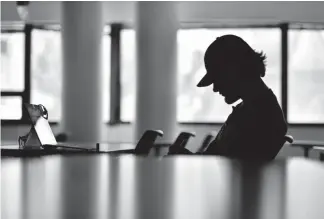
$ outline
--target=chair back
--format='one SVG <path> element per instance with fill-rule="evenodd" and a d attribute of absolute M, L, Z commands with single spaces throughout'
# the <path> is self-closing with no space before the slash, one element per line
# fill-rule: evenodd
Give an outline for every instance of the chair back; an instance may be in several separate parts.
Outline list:
<path fill-rule="evenodd" d="M 178 136 L 174 142 L 170 147 L 174 146 L 178 147 L 182 147 L 184 148 L 191 137 L 195 137 L 195 133 L 191 132 L 181 132 Z"/>
<path fill-rule="evenodd" d="M 162 137 L 164 133 L 160 130 L 147 130 L 142 136 L 136 145 L 134 153 L 137 155 L 148 155 L 151 149 L 154 145 L 155 141 L 157 138 L 158 137 Z"/>
<path fill-rule="evenodd" d="M 284 141 L 289 143 L 292 144 L 294 140 L 292 136 L 290 135 L 285 135 L 284 140 Z"/>
<path fill-rule="evenodd" d="M 209 145 L 210 143 L 215 137 L 216 136 L 214 132 L 212 132 L 207 135 L 206 136 L 203 140 L 203 141 L 201 145 L 197 151 L 199 153 L 200 153 L 204 152 Z"/>
<path fill-rule="evenodd" d="M 278 154 L 286 142 L 291 143 L 289 144 L 293 143 L 293 139 L 294 140 L 292 136 L 290 135 L 285 135 L 282 140 L 279 146 L 280 147 L 275 147 L 271 148 L 271 151 L 269 152 L 270 151 L 266 152 L 270 154 L 270 160 L 271 160 L 275 159 Z M 267 154 L 266 156 L 268 156 Z"/>

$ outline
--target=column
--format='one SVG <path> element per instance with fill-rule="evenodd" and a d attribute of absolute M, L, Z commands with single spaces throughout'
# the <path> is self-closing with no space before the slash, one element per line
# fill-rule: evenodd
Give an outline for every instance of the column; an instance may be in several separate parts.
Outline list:
<path fill-rule="evenodd" d="M 161 142 L 166 143 L 172 142 L 177 134 L 176 125 L 177 101 L 177 34 L 178 24 L 176 3 L 172 2 L 137 2 L 136 14 L 136 18 L 137 72 L 136 108 L 135 131 L 135 136 L 137 141 L 147 129 L 160 129 L 164 131 L 164 136 Z"/>
<path fill-rule="evenodd" d="M 104 24 L 103 19 L 102 2 L 62 2 L 61 18 L 62 32 L 63 68 L 63 85 L 62 98 L 63 102 L 62 111 L 62 127 L 64 132 L 68 133 L 69 137 L 69 141 L 80 142 L 99 142 L 101 137 L 100 133 L 102 125 L 102 107 L 101 96 L 102 92 L 101 81 L 101 55 L 103 26 Z"/>

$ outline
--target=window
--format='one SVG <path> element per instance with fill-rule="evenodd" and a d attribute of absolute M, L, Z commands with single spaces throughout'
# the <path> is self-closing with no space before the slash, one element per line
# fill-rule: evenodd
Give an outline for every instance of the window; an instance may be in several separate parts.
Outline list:
<path fill-rule="evenodd" d="M 110 30 L 109 26 L 105 26 L 104 31 L 102 51 L 102 80 L 103 96 L 102 94 L 103 102 L 103 114 L 102 116 L 105 123 L 109 122 L 110 118 L 110 79 L 111 71 L 110 67 L 111 55 L 111 38 L 109 34 Z"/>
<path fill-rule="evenodd" d="M 135 44 L 135 31 L 130 29 L 125 29 L 121 31 L 121 121 L 134 121 L 135 117 L 135 107 L 136 77 L 136 58 L 135 60 L 136 55 Z"/>
<path fill-rule="evenodd" d="M 177 75 L 178 79 L 177 118 L 178 122 L 201 123 L 223 123 L 233 109 L 225 103 L 222 96 L 212 92 L 212 87 L 202 88 L 195 87 L 206 71 L 203 60 L 204 54 L 207 48 L 216 37 L 227 34 L 235 34 L 247 41 L 255 50 L 264 52 L 267 56 L 267 66 L 266 75 L 263 79 L 276 95 L 279 103 L 282 105 L 289 124 L 324 124 L 324 118 L 324 30 L 323 26 L 292 24 L 277 25 L 263 27 L 236 27 L 180 29 L 177 36 L 178 46 L 178 66 Z M 61 102 L 63 73 L 62 62 L 61 34 L 59 25 L 12 25 L 2 24 L 1 29 L 1 120 L 10 120 L 25 124 L 27 117 L 22 109 L 22 103 L 27 102 L 44 104 L 49 112 L 51 122 L 60 122 L 62 110 Z M 131 29 L 124 29 L 122 24 L 106 25 L 103 31 L 102 56 L 103 118 L 104 122 L 110 122 L 110 106 L 114 107 L 112 122 L 131 122 L 135 120 L 136 92 L 136 50 L 135 31 Z M 111 68 L 115 69 L 112 73 L 119 83 L 112 94 L 115 98 L 111 105 L 110 100 Z M 283 57 L 285 45 L 286 27 L 288 27 L 288 55 Z M 112 50 L 111 52 L 111 44 L 116 42 Z M 111 27 L 114 32 L 111 37 Z M 288 75 L 285 70 L 287 65 Z"/>
<path fill-rule="evenodd" d="M 16 32 L 12 33 L 1 33 L 1 91 L 16 91 L 20 92 L 24 90 L 24 65 L 25 59 L 24 61 L 25 43 L 25 36 L 23 32 Z"/>
<path fill-rule="evenodd" d="M 18 96 L 10 96 L 12 97 L 4 96 L 6 97 L 1 97 L 1 109 L 0 116 L 1 114 L 1 119 L 12 120 L 17 120 L 21 119 L 22 115 L 22 108 L 21 110 L 22 102 L 22 97 Z"/>
<path fill-rule="evenodd" d="M 274 92 L 280 103 L 280 75 L 281 67 L 280 28 L 240 28 L 238 29 L 196 29 L 180 30 L 178 33 L 178 110 L 178 121 L 183 122 L 224 122 L 233 109 L 223 101 L 223 97 L 212 92 L 212 87 L 202 88 L 197 88 L 196 85 L 206 72 L 204 64 L 204 54 L 209 45 L 219 36 L 227 34 L 234 34 L 241 37 L 254 49 L 258 51 L 264 51 L 267 55 L 267 71 L 264 80 Z"/>
<path fill-rule="evenodd" d="M 61 102 L 62 80 L 62 60 L 61 35 L 59 31 L 54 30 L 50 30 L 36 29 L 36 28 L 32 30 L 32 39 L 31 70 L 32 74 L 31 81 L 31 103 L 36 104 L 43 104 L 47 108 L 49 115 L 49 121 L 59 121 L 61 117 Z"/>
<path fill-rule="evenodd" d="M 1 120 L 20 120 L 22 117 L 22 109 L 21 105 L 23 98 L 25 96 L 25 35 L 23 26 L 20 25 L 16 26 L 12 26 L 2 25 L 1 32 L 1 113 Z"/>
<path fill-rule="evenodd" d="M 38 29 L 34 28 L 32 32 L 32 70 L 31 93 L 31 102 L 37 104 L 42 103 L 47 109 L 49 113 L 49 117 L 50 121 L 58 122 L 61 118 L 61 114 L 62 104 L 61 100 L 62 84 L 62 49 L 61 34 L 59 28 L 47 29 Z M 103 118 L 106 123 L 109 119 L 110 75 L 110 43 L 109 28 L 105 28 L 102 44 L 102 81 L 105 92 L 103 92 Z"/>
<path fill-rule="evenodd" d="M 23 118 L 22 103 L 26 102 L 30 102 L 34 104 L 43 104 L 47 109 L 49 113 L 49 120 L 52 122 L 59 122 L 61 118 L 62 66 L 62 48 L 60 28 L 58 25 L 49 25 L 43 26 L 27 25 L 28 28 L 13 29 L 12 26 L 2 28 L 1 41 L 1 120 L 27 120 Z M 102 80 L 104 92 L 103 93 L 103 116 L 104 122 L 109 122 L 110 86 L 110 26 L 105 26 L 103 31 L 102 52 Z M 31 46 L 30 61 L 30 90 L 25 90 L 25 75 L 29 74 L 29 70 L 25 65 L 25 51 L 27 44 Z M 26 34 L 30 35 L 30 42 L 25 42 Z"/>
<path fill-rule="evenodd" d="M 292 123 L 324 123 L 324 29 L 320 30 L 306 30 L 289 30 L 288 43 L 288 55 L 289 59 L 288 76 L 288 121 Z"/>
<path fill-rule="evenodd" d="M 231 111 L 231 107 L 226 104 L 220 95 L 215 95 L 212 91 L 211 87 L 204 89 L 197 88 L 196 85 L 201 78 L 205 73 L 205 69 L 203 61 L 204 53 L 210 43 L 218 36 L 231 33 L 239 35 L 249 43 L 254 48 L 259 51 L 262 50 L 268 55 L 267 68 L 267 73 L 264 79 L 268 85 L 272 88 L 281 103 L 280 86 L 281 59 L 280 28 L 255 29 L 239 28 L 241 29 L 184 29 L 178 31 L 178 94 L 177 105 L 178 111 L 177 113 L 179 122 L 224 122 Z M 121 121 L 133 121 L 135 112 L 135 79 L 136 66 L 135 59 L 135 34 L 134 30 L 124 29 L 121 33 Z"/>
<path fill-rule="evenodd" d="M 269 28 L 265 29 L 253 28 L 241 28 L 239 29 L 198 29 L 180 30 L 178 33 L 178 111 L 178 121 L 185 122 L 224 122 L 233 109 L 224 102 L 223 97 L 212 92 L 212 87 L 202 88 L 197 88 L 196 85 L 206 72 L 204 64 L 204 54 L 208 46 L 219 36 L 227 34 L 234 34 L 240 36 L 257 51 L 263 51 L 268 55 L 267 64 L 267 71 L 264 80 L 274 92 L 280 103 L 280 72 L 281 68 L 280 47 L 280 29 Z"/>

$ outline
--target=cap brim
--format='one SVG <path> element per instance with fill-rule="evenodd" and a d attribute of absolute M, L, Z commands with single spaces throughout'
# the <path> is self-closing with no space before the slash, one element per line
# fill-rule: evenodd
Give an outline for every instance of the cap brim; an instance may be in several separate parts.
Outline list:
<path fill-rule="evenodd" d="M 209 86 L 213 83 L 212 80 L 211 76 L 210 75 L 206 73 L 204 77 L 201 79 L 197 85 L 197 87 L 205 87 Z"/>

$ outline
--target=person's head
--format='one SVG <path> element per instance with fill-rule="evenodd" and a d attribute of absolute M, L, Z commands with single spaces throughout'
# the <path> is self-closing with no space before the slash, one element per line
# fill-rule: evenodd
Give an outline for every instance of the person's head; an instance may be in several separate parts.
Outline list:
<path fill-rule="evenodd" d="M 213 88 L 214 92 L 218 92 L 225 97 L 225 103 L 232 104 L 241 98 L 242 90 L 249 89 L 247 84 L 258 80 L 265 75 L 266 68 L 265 65 L 265 54 L 257 52 L 248 45 L 244 40 L 237 36 L 233 35 L 225 35 L 217 38 L 207 49 L 204 58 L 205 66 L 207 73 L 196 86 L 200 87 L 205 87 L 213 84 Z"/>

